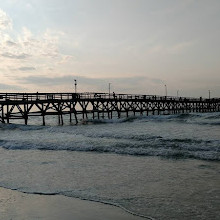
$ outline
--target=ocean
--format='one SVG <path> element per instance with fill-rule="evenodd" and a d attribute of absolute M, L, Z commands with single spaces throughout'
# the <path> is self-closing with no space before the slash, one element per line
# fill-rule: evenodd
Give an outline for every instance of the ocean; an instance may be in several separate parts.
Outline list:
<path fill-rule="evenodd" d="M 219 205 L 220 201 L 220 113 L 194 113 L 171 115 L 139 116 L 117 119 L 89 119 L 85 120 L 81 119 L 77 126 L 68 122 L 68 118 L 64 118 L 64 126 L 58 126 L 56 116 L 48 116 L 46 120 L 47 126 L 41 126 L 41 121 L 37 118 L 30 119 L 30 125 L 25 126 L 19 121 L 14 124 L 0 124 L 0 187 L 16 190 L 26 193 L 52 195 L 57 194 L 87 200 L 96 201 L 117 206 L 131 213 L 150 219 L 219 219 L 220 213 Z"/>

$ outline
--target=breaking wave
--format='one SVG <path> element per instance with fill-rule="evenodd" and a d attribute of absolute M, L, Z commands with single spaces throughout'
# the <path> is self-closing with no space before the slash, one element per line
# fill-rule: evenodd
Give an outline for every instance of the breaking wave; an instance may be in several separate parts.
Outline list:
<path fill-rule="evenodd" d="M 181 159 L 193 158 L 197 159 L 208 160 L 213 160 L 220 161 L 220 141 L 218 140 L 209 141 L 188 139 L 164 139 L 160 137 L 143 138 L 131 137 L 130 142 L 129 140 L 121 142 L 120 141 L 113 143 L 114 142 L 98 143 L 102 140 L 90 140 L 87 142 L 61 143 L 57 143 L 59 144 L 49 142 L 45 143 L 41 142 L 36 143 L 25 141 L 8 141 L 0 140 L 0 146 L 8 150 L 47 150 L 60 151 L 64 150 L 69 151 L 94 152 L 99 153 L 111 153 L 127 155 L 140 156 L 158 156 L 166 158 Z"/>
<path fill-rule="evenodd" d="M 84 120 L 81 125 L 77 126 L 68 125 L 64 126 L 46 126 L 11 124 L 0 124 L 0 139 L 0 147 L 10 150 L 29 150 L 78 151 L 102 153 L 111 153 L 138 156 L 159 156 L 165 158 L 183 159 L 192 158 L 206 160 L 220 160 L 220 141 L 219 137 L 220 113 L 194 113 L 190 114 L 147 116 L 135 116 L 127 118 L 115 119 L 106 119 Z"/>

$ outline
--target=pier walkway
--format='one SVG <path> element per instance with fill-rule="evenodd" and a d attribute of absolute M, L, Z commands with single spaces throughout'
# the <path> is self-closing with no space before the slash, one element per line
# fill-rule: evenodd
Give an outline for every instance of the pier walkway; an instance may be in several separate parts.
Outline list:
<path fill-rule="evenodd" d="M 90 118 L 94 119 L 107 118 L 111 119 L 115 114 L 119 119 L 123 113 L 126 117 L 138 114 L 142 115 L 167 114 L 175 114 L 193 112 L 215 112 L 220 111 L 220 98 L 214 98 L 210 99 L 198 98 L 176 97 L 166 96 L 144 95 L 104 93 L 0 93 L 0 122 L 5 123 L 9 123 L 14 119 L 23 119 L 25 124 L 28 124 L 29 117 L 41 117 L 42 123 L 44 126 L 46 123 L 46 115 L 57 115 L 59 124 L 64 124 L 63 115 L 69 114 L 69 121 L 75 120 L 76 125 L 78 122 L 78 116 L 81 115 L 81 118 L 86 119 Z"/>

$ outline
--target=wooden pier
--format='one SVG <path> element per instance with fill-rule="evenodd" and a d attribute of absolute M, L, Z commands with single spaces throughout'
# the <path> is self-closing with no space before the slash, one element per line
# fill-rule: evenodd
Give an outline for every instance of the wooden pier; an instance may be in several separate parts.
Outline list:
<path fill-rule="evenodd" d="M 69 121 L 74 120 L 77 125 L 78 121 L 78 117 L 80 114 L 82 119 L 90 118 L 94 119 L 107 118 L 111 119 L 115 114 L 119 119 L 123 113 L 127 117 L 138 114 L 142 115 L 167 114 L 174 114 L 196 112 L 215 112 L 220 111 L 220 98 L 205 99 L 201 98 L 174 97 L 168 96 L 143 95 L 104 93 L 0 93 L 0 122 L 5 123 L 9 123 L 15 119 L 22 119 L 26 125 L 30 117 L 41 117 L 42 123 L 44 126 L 46 123 L 46 115 L 57 115 L 59 124 L 64 125 L 63 115 L 69 115 Z"/>

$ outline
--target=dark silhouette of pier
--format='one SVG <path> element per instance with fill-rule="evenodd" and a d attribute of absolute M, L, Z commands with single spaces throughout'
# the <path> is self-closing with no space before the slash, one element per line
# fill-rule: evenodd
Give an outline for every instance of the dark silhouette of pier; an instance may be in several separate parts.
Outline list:
<path fill-rule="evenodd" d="M 73 119 L 77 125 L 79 114 L 84 119 L 92 118 L 93 119 L 107 118 L 111 119 L 115 114 L 119 119 L 123 113 L 127 117 L 138 114 L 142 115 L 167 114 L 174 114 L 196 112 L 215 112 L 220 111 L 220 98 L 205 99 L 201 97 L 199 98 L 175 97 L 167 96 L 144 95 L 105 93 L 0 93 L 0 122 L 5 123 L 9 123 L 14 119 L 23 119 L 25 124 L 28 124 L 29 117 L 41 117 L 42 123 L 44 126 L 46 123 L 46 115 L 57 115 L 59 123 L 63 125 L 63 115 L 69 115 L 69 120 L 71 123 Z"/>

